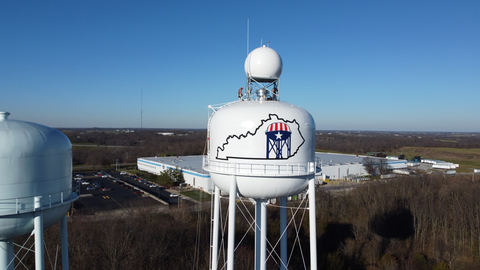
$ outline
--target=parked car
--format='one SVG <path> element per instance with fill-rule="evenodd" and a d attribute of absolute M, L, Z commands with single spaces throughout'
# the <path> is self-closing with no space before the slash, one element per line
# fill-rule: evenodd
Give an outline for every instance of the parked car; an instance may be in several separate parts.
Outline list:
<path fill-rule="evenodd" d="M 82 184 L 82 185 L 86 185 L 91 184 L 87 181 L 83 181 Z"/>
<path fill-rule="evenodd" d="M 157 190 L 163 190 L 166 188 L 164 187 L 158 186 L 154 188 Z"/>
<path fill-rule="evenodd" d="M 101 191 L 111 191 L 111 188 L 107 187 L 105 187 L 101 189 L 103 190 Z"/>
<path fill-rule="evenodd" d="M 128 174 L 124 171 L 122 171 L 121 170 L 120 175 L 123 175 Z"/>
<path fill-rule="evenodd" d="M 88 186 L 86 189 L 88 191 L 97 189 L 93 186 Z"/>
<path fill-rule="evenodd" d="M 172 193 L 171 192 L 170 197 L 178 197 L 181 195 L 173 193 Z"/>
<path fill-rule="evenodd" d="M 133 190 L 134 194 L 141 194 L 141 191 L 137 189 L 135 189 Z"/>

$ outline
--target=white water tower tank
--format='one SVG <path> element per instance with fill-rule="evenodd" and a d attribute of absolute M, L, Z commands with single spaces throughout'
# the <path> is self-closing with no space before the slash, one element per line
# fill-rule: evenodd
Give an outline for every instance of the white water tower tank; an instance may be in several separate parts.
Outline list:
<path fill-rule="evenodd" d="M 307 186 L 310 179 L 315 175 L 315 123 L 313 117 L 305 110 L 297 106 L 285 102 L 273 101 L 236 101 L 219 108 L 210 118 L 208 127 L 209 147 L 205 169 L 209 171 L 214 184 L 224 191 L 228 192 L 232 177 L 236 177 L 238 192 L 241 196 L 256 199 L 261 199 L 287 197 L 301 193 Z"/>
<path fill-rule="evenodd" d="M 72 201 L 79 196 L 72 191 L 72 147 L 68 138 L 60 131 L 38 124 L 8 119 L 9 113 L 0 111 L 0 236 L 0 241 L 10 240 L 17 236 L 31 233 L 34 228 L 34 217 L 36 211 L 43 211 L 43 223 L 45 228 L 54 224 L 64 217 L 69 209 Z"/>

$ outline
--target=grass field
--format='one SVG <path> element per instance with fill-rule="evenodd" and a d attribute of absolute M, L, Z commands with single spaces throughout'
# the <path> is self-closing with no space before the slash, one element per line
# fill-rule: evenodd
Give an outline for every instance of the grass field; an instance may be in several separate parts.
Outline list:
<path fill-rule="evenodd" d="M 424 158 L 442 160 L 447 162 L 451 162 L 460 165 L 456 172 L 466 172 L 464 173 L 472 172 L 472 168 L 480 168 L 480 148 L 471 149 L 451 148 L 437 148 L 415 147 L 403 147 L 391 154 L 394 155 L 404 154 L 408 158 L 412 158 L 415 156 L 421 156 Z"/>
<path fill-rule="evenodd" d="M 192 190 L 194 191 L 181 192 L 182 195 L 186 196 L 198 201 L 208 202 L 211 200 L 210 195 L 204 192 L 197 190 Z"/>

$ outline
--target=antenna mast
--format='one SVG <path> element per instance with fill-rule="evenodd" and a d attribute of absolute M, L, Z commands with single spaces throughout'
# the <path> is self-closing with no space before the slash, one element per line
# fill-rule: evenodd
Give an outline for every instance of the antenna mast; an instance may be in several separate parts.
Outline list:
<path fill-rule="evenodd" d="M 141 89 L 141 127 L 139 128 L 143 129 L 143 89 Z"/>
<path fill-rule="evenodd" d="M 249 19 L 247 19 L 247 57 L 249 53 Z"/>

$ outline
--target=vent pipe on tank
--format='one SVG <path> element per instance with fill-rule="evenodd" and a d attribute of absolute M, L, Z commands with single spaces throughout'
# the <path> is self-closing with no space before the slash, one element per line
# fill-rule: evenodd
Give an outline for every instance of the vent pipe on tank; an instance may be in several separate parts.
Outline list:
<path fill-rule="evenodd" d="M 9 112 L 0 112 L 0 121 L 4 121 L 7 120 L 7 119 L 10 114 Z"/>

